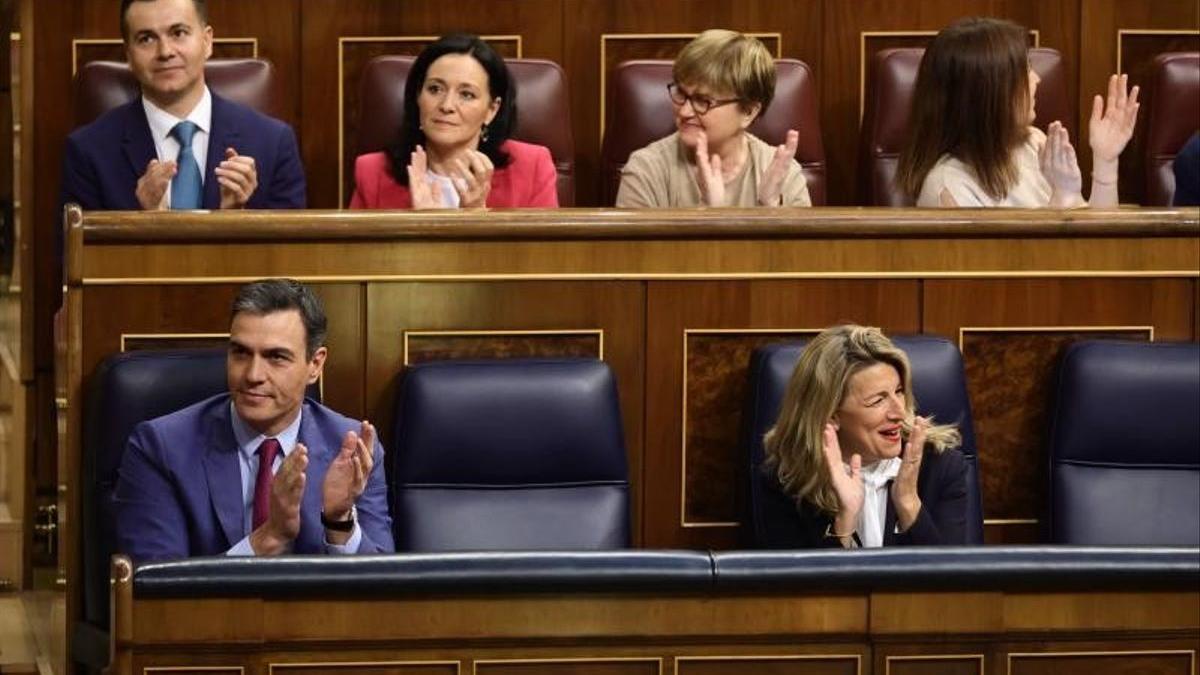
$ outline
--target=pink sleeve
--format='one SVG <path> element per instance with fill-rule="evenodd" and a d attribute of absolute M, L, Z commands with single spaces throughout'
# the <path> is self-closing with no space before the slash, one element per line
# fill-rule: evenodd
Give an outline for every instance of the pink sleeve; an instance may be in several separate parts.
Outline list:
<path fill-rule="evenodd" d="M 557 172 L 548 148 L 541 146 L 534 146 L 536 150 L 536 155 L 530 202 L 524 206 L 536 208 L 558 208 L 557 177 Z"/>
<path fill-rule="evenodd" d="M 349 209 L 374 209 L 377 202 L 377 175 L 370 165 L 371 155 L 362 155 L 356 158 L 354 175 L 355 187 L 349 205 Z"/>

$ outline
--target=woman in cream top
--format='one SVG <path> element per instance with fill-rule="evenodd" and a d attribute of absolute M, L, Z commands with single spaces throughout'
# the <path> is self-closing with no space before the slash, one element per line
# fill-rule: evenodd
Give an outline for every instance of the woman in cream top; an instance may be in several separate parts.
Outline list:
<path fill-rule="evenodd" d="M 683 48 L 673 66 L 674 81 L 667 88 L 674 107 L 677 132 L 633 153 L 624 168 L 615 206 L 624 208 L 710 206 L 811 206 L 806 183 L 795 155 L 799 137 L 795 130 L 789 130 L 784 144 L 774 148 L 746 131 L 749 126 L 766 109 L 774 95 L 775 66 L 770 54 L 758 39 L 728 30 L 708 30 Z"/>
<path fill-rule="evenodd" d="M 1027 30 L 1012 22 L 987 18 L 969 18 L 958 21 L 939 32 L 923 55 L 913 97 L 909 141 L 898 164 L 896 184 L 922 207 L 1112 207 L 1117 206 L 1118 157 L 1133 134 L 1138 107 L 1138 87 L 1127 92 L 1127 76 L 1111 75 L 1106 99 L 1095 95 L 1088 130 L 1093 162 L 1090 203 L 1083 200 L 1081 171 L 1067 131 L 1059 121 L 1052 122 L 1044 133 L 1033 127 L 1038 76 L 1029 66 Z"/>

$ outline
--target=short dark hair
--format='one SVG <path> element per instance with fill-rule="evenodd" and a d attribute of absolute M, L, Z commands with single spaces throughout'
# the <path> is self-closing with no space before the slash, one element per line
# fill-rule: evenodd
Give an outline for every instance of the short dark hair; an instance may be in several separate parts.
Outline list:
<path fill-rule="evenodd" d="M 150 2 L 155 0 L 121 0 L 119 17 L 121 34 L 124 41 L 128 42 L 129 38 L 126 20 L 126 15 L 129 7 L 135 2 Z M 208 16 L 206 0 L 192 0 L 196 12 L 202 26 L 208 25 Z"/>
<path fill-rule="evenodd" d="M 1012 153 L 1028 139 L 1028 126 L 1018 119 L 1017 111 L 1029 103 L 1028 31 L 1011 21 L 989 18 L 968 18 L 957 21 L 939 32 L 923 55 L 912 100 L 908 142 L 899 159 L 895 183 L 914 199 L 919 196 L 924 179 L 942 155 L 949 154 L 971 168 L 983 189 L 993 198 L 1002 199 L 1017 181 L 1017 170 Z"/>
<path fill-rule="evenodd" d="M 499 110 L 487 128 L 487 138 L 480 140 L 479 151 L 486 154 L 496 168 L 507 166 L 510 157 L 499 148 L 509 138 L 516 123 L 516 85 L 503 60 L 486 42 L 473 34 L 453 33 L 442 37 L 424 49 L 412 64 L 405 86 L 404 115 L 399 139 L 387 149 L 392 177 L 401 184 L 408 185 L 407 166 L 417 145 L 426 146 L 426 138 L 420 127 L 419 96 L 431 64 L 446 54 L 469 54 L 480 64 L 488 75 L 489 94 L 494 99 L 499 97 L 501 101 Z"/>
<path fill-rule="evenodd" d="M 306 333 L 306 359 L 311 360 L 317 349 L 324 345 L 327 332 L 327 319 L 320 299 L 305 285 L 292 279 L 264 279 L 247 284 L 240 289 L 232 302 L 230 324 L 239 313 L 247 313 L 259 316 L 281 311 L 298 310 Z"/>

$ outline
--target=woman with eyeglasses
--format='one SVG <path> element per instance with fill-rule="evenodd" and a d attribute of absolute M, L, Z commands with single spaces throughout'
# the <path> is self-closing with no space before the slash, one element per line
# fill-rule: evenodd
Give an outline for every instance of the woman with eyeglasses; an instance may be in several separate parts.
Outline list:
<path fill-rule="evenodd" d="M 633 153 L 624 167 L 615 206 L 624 208 L 714 206 L 812 206 L 800 165 L 794 158 L 799 138 L 797 130 L 789 130 L 785 143 L 775 148 L 746 131 L 766 109 L 774 96 L 776 71 L 772 57 L 763 44 L 755 38 L 732 31 L 713 29 L 704 32 L 681 50 L 673 66 L 673 81 L 667 89 L 674 107 L 676 132 Z"/>
<path fill-rule="evenodd" d="M 516 123 L 515 84 L 502 58 L 486 42 L 471 34 L 450 34 L 427 46 L 413 63 L 405 84 L 404 115 L 399 139 L 385 151 L 358 156 L 355 167 L 355 189 L 350 204 L 351 209 L 408 209 L 495 207 L 557 207 L 557 174 L 548 148 L 520 142 L 509 138 Z"/>

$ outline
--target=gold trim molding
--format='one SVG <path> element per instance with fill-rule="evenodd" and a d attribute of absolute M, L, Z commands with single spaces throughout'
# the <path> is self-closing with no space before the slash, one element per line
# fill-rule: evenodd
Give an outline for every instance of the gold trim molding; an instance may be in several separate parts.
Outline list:
<path fill-rule="evenodd" d="M 472 675 L 478 675 L 480 665 L 486 666 L 490 665 L 537 664 L 592 664 L 615 663 L 641 663 L 656 664 L 658 671 L 658 675 L 663 675 L 663 657 L 565 657 L 563 658 L 537 658 L 515 659 L 475 659 L 472 663 Z"/>
<path fill-rule="evenodd" d="M 595 336 L 598 340 L 598 351 L 597 360 L 604 361 L 604 329 L 540 329 L 526 330 L 522 329 L 508 330 L 485 330 L 408 330 L 402 331 L 402 365 L 406 367 L 410 365 L 410 337 L 465 337 L 488 336 L 546 336 L 553 335 L 576 336 Z"/>
<path fill-rule="evenodd" d="M 122 332 L 120 336 L 120 352 L 127 352 L 127 340 L 132 340 L 136 339 L 145 340 L 168 340 L 191 339 L 215 339 L 222 338 L 226 339 L 230 337 L 230 333 L 226 332 L 216 333 L 126 333 Z"/>
<path fill-rule="evenodd" d="M 338 166 L 338 210 L 343 209 L 345 204 L 344 185 L 345 175 L 345 110 L 344 106 L 345 78 L 345 45 L 350 44 L 377 43 L 410 43 L 433 42 L 439 39 L 439 35 L 415 35 L 411 36 L 339 36 L 337 48 L 337 100 L 338 112 L 337 116 Z M 520 34 L 514 35 L 484 35 L 479 37 L 487 42 L 516 42 L 517 58 L 523 58 L 523 40 Z"/>
<path fill-rule="evenodd" d="M 776 334 L 783 336 L 794 335 L 817 335 L 825 328 L 736 328 L 732 329 L 706 328 L 693 329 L 685 328 L 683 332 L 681 387 L 681 402 L 680 481 L 679 524 L 681 528 L 731 528 L 740 526 L 742 521 L 687 521 L 686 501 L 687 493 L 687 435 L 688 373 L 687 369 L 689 337 L 693 335 L 753 335 Z"/>
<path fill-rule="evenodd" d="M 1187 655 L 1190 659 L 1189 671 L 1194 674 L 1196 670 L 1196 650 L 1131 650 L 1127 651 L 1107 650 L 1092 651 L 1040 652 L 1033 653 L 1025 652 L 1009 652 L 1006 656 L 1006 675 L 1011 675 L 1013 658 L 1064 658 L 1094 656 L 1109 657 L 1132 656 L 1170 656 Z"/>
<path fill-rule="evenodd" d="M 273 674 L 277 669 L 281 671 L 311 668 L 344 668 L 349 669 L 367 667 L 380 667 L 393 666 L 397 667 L 454 666 L 456 675 L 462 672 L 461 662 L 457 660 L 403 660 L 381 661 L 367 661 L 362 661 L 270 663 L 268 665 L 268 673 Z"/>
<path fill-rule="evenodd" d="M 689 39 L 697 37 L 700 33 L 604 33 L 600 34 L 599 115 L 599 138 L 602 145 L 606 126 L 607 62 L 607 41 L 612 40 L 666 40 Z M 758 39 L 771 38 L 776 39 L 775 59 L 782 59 L 782 32 L 750 32 L 744 34 Z"/>
<path fill-rule="evenodd" d="M 798 661 L 833 660 L 854 660 L 857 675 L 862 675 L 862 655 L 856 654 L 756 654 L 749 655 L 734 654 L 726 655 L 678 656 L 674 657 L 676 675 L 680 672 L 679 664 L 686 662 L 738 661 L 758 661 L 775 660 Z"/>
<path fill-rule="evenodd" d="M 1056 333 L 1085 332 L 1102 333 L 1144 331 L 1148 333 L 1149 342 L 1154 342 L 1154 325 L 1065 325 L 1061 326 L 1047 325 L 1040 326 L 963 326 L 959 327 L 958 348 L 961 354 L 963 350 L 965 333 Z"/>
<path fill-rule="evenodd" d="M 885 675 L 890 675 L 891 671 L 891 665 L 893 661 L 911 662 L 930 661 L 973 660 L 978 660 L 978 675 L 984 675 L 985 671 L 985 654 L 964 653 L 962 654 L 939 654 L 917 655 L 890 655 L 885 657 Z"/>
<path fill-rule="evenodd" d="M 72 78 L 77 73 L 78 63 L 78 46 L 95 45 L 123 45 L 123 40 L 119 38 L 77 38 L 72 40 L 71 46 L 72 60 Z M 258 58 L 259 50 L 258 38 L 254 37 L 228 37 L 224 38 L 214 38 L 214 44 L 250 44 L 252 48 L 252 58 Z"/>

